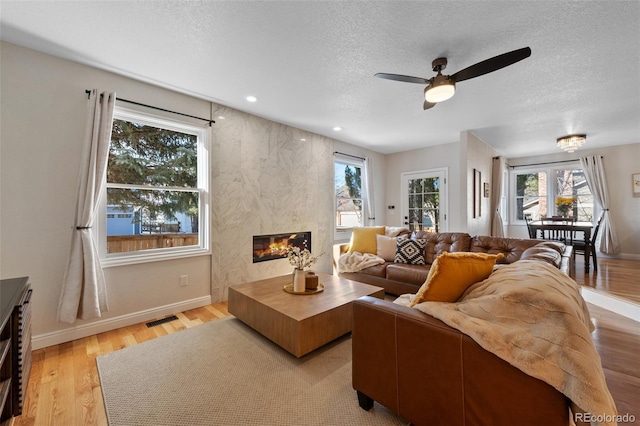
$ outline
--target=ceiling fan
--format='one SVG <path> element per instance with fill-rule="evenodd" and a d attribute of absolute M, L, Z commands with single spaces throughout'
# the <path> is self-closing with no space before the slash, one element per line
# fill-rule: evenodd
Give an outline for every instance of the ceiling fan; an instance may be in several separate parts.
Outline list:
<path fill-rule="evenodd" d="M 374 74 L 376 77 L 403 82 L 423 84 L 427 85 L 424 90 L 425 100 L 423 106 L 424 111 L 431 108 L 439 102 L 445 101 L 453 96 L 455 92 L 455 83 L 481 76 L 508 66 L 527 58 L 531 55 L 531 49 L 527 47 L 520 49 L 505 53 L 480 62 L 470 66 L 451 75 L 442 75 L 441 71 L 445 69 L 447 65 L 447 58 L 437 58 L 432 63 L 432 70 L 438 74 L 430 79 L 395 74 L 381 73 Z"/>

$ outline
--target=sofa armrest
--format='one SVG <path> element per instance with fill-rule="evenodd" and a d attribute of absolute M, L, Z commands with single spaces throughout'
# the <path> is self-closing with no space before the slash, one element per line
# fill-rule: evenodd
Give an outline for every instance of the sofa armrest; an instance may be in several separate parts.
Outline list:
<path fill-rule="evenodd" d="M 348 251 L 350 244 L 351 243 L 340 243 L 338 244 L 334 244 L 333 247 L 333 273 L 334 275 L 338 275 L 339 271 L 338 266 L 338 260 L 340 256 Z"/>
<path fill-rule="evenodd" d="M 562 257 L 559 269 L 571 277 L 571 278 L 575 279 L 575 251 L 572 245 L 566 245 L 563 254 L 562 252 Z"/>

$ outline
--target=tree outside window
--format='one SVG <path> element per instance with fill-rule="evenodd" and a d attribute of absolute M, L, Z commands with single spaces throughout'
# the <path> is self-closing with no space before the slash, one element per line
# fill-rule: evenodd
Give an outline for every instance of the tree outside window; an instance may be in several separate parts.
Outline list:
<path fill-rule="evenodd" d="M 362 177 L 362 167 L 354 164 L 335 161 L 335 168 L 336 213 L 336 227 L 345 229 L 354 227 L 363 226 L 363 212 Z"/>
<path fill-rule="evenodd" d="M 200 213 L 204 190 L 199 184 L 199 136 L 197 132 L 181 131 L 163 127 L 161 123 L 151 124 L 126 117 L 119 117 L 117 113 L 113 125 L 107 169 L 107 216 L 106 221 L 107 253 L 118 253 L 192 246 L 200 246 L 201 217 Z"/>

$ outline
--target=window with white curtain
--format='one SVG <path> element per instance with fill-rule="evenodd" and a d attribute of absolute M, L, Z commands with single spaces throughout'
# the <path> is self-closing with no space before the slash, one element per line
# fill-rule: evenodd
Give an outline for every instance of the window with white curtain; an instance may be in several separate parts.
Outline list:
<path fill-rule="evenodd" d="M 202 253 L 208 251 L 208 188 L 207 133 L 205 128 L 117 107 L 115 113 L 109 151 L 101 224 L 99 233 L 100 251 L 105 263 L 124 263 L 162 259 Z"/>
<path fill-rule="evenodd" d="M 334 162 L 335 180 L 335 216 L 336 238 L 348 238 L 353 227 L 365 226 L 366 222 L 366 195 L 364 189 L 364 160 L 340 155 L 336 154 Z"/>
<path fill-rule="evenodd" d="M 553 166 L 523 169 L 517 168 L 511 171 L 512 205 L 511 222 L 524 221 L 524 215 L 528 213 L 534 221 L 542 217 L 561 216 L 573 217 L 580 221 L 593 221 L 595 216 L 595 209 L 593 197 L 584 177 L 584 173 L 578 162 Z"/>

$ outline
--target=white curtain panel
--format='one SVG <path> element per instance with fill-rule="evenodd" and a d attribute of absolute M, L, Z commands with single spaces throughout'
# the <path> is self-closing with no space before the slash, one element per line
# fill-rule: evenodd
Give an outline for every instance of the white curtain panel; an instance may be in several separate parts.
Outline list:
<path fill-rule="evenodd" d="M 500 203 L 502 195 L 503 178 L 504 174 L 505 162 L 503 157 L 494 157 L 492 164 L 492 178 L 490 200 L 490 209 L 494 212 L 491 218 L 491 235 L 497 237 L 504 237 L 504 229 L 503 220 L 500 213 Z"/>
<path fill-rule="evenodd" d="M 609 210 L 610 205 L 608 188 L 604 171 L 604 162 L 602 156 L 588 156 L 580 158 L 580 162 L 585 175 L 586 180 L 593 195 L 595 201 L 599 204 L 603 211 L 603 218 L 600 225 L 599 232 L 596 243 L 596 247 L 601 253 L 614 254 L 618 253 L 619 247 L 618 241 L 614 226 L 612 222 Z"/>
<path fill-rule="evenodd" d="M 99 201 L 105 178 L 115 102 L 115 93 L 99 93 L 94 89 L 89 93 L 87 122 L 85 133 L 85 141 L 79 179 L 75 226 L 73 230 L 70 253 L 67 264 L 58 309 L 58 321 L 72 323 L 77 319 L 88 319 L 101 317 L 102 312 L 108 311 L 106 284 L 93 235 L 92 227 L 95 221 Z"/>
<path fill-rule="evenodd" d="M 365 158 L 363 162 L 364 182 L 365 187 L 364 192 L 366 196 L 367 206 L 367 223 L 370 227 L 375 225 L 375 209 L 373 183 L 373 177 L 371 160 L 369 158 Z"/>

